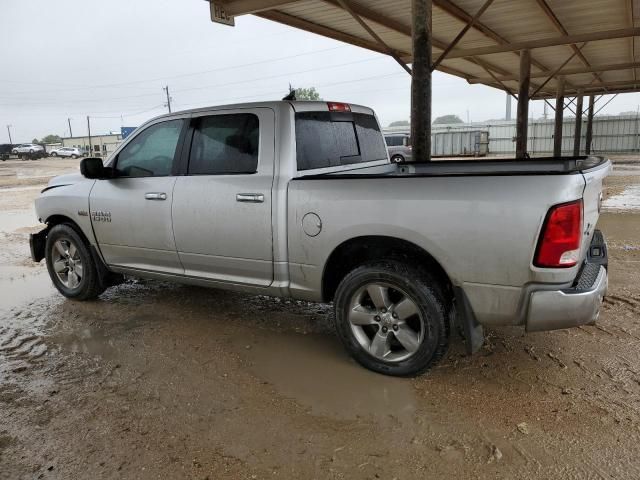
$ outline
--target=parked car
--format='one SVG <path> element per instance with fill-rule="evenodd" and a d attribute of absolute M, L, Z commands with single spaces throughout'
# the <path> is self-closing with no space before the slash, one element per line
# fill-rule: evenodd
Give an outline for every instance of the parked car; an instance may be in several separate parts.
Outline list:
<path fill-rule="evenodd" d="M 0 144 L 0 160 L 4 161 L 8 160 L 14 146 L 14 145 L 10 144 Z"/>
<path fill-rule="evenodd" d="M 54 286 L 66 297 L 79 300 L 95 298 L 124 274 L 318 302 L 334 302 L 336 332 L 349 353 L 364 366 L 387 375 L 412 375 L 427 369 L 445 354 L 452 325 L 465 333 L 469 353 L 483 344 L 483 325 L 519 325 L 532 332 L 594 323 L 607 288 L 607 250 L 603 236 L 596 228 L 602 196 L 602 183 L 612 164 L 602 157 L 456 161 L 407 164 L 391 164 L 374 112 L 366 107 L 340 103 L 280 101 L 207 108 L 163 115 L 146 123 L 120 145 L 105 166 L 99 158 L 81 160 L 81 173 L 53 178 L 35 202 L 37 216 L 47 227 L 30 238 L 32 258 L 45 261 Z"/>
<path fill-rule="evenodd" d="M 67 157 L 78 158 L 83 155 L 82 151 L 76 147 L 60 147 L 52 150 L 48 154 L 53 157 Z"/>
<path fill-rule="evenodd" d="M 17 146 L 12 149 L 12 153 L 16 155 L 25 154 L 32 154 L 40 152 L 44 152 L 44 148 L 40 145 L 32 143 L 27 143 L 25 144 L 21 144 Z"/>
<path fill-rule="evenodd" d="M 403 134 L 385 134 L 385 140 L 391 161 L 395 163 L 403 162 L 412 160 L 412 148 L 410 144 L 410 139 L 409 135 Z"/>

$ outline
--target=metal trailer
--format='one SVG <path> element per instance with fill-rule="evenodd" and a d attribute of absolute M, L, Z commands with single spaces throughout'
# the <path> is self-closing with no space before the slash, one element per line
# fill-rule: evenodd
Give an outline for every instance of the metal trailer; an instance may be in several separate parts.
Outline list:
<path fill-rule="evenodd" d="M 489 152 L 489 132 L 485 130 L 474 130 L 470 131 L 458 130 L 452 130 L 450 131 L 440 132 L 434 131 L 431 136 L 432 142 L 431 151 L 433 157 L 468 156 L 486 156 Z"/>
<path fill-rule="evenodd" d="M 431 143 L 431 152 L 433 157 L 447 157 L 470 156 L 479 157 L 489 155 L 490 134 L 488 129 L 471 129 L 467 127 L 451 126 L 442 127 L 432 126 Z M 391 127 L 383 130 L 385 135 L 394 135 L 409 134 L 406 127 Z"/>

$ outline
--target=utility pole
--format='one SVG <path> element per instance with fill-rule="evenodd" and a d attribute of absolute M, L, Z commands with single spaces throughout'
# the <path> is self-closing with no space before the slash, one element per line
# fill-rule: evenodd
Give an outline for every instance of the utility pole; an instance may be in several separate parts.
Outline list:
<path fill-rule="evenodd" d="M 169 93 L 169 89 L 168 85 L 164 87 L 163 88 L 163 89 L 166 93 L 167 102 L 166 102 L 165 106 L 167 106 L 169 114 L 170 112 L 171 114 L 171 98 Z"/>
<path fill-rule="evenodd" d="M 92 146 L 91 137 L 90 122 L 90 118 L 91 117 L 87 116 L 87 125 L 88 131 L 89 149 L 89 156 L 91 156 L 93 151 Z"/>
<path fill-rule="evenodd" d="M 69 134 L 70 137 L 73 137 L 71 124 L 70 122 L 70 118 L 68 118 Z"/>
<path fill-rule="evenodd" d="M 7 129 L 9 138 L 9 143 L 12 144 L 13 144 L 10 130 L 11 125 L 7 125 Z"/>
<path fill-rule="evenodd" d="M 511 99 L 511 95 L 508 91 L 506 94 L 506 105 L 505 120 L 510 122 L 511 118 L 511 110 L 512 106 Z"/>

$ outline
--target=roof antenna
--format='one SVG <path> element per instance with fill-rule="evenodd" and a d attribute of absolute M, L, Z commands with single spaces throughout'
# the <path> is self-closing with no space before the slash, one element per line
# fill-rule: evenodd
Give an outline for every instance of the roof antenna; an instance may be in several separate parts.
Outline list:
<path fill-rule="evenodd" d="M 286 101 L 296 101 L 296 93 L 295 89 L 292 88 L 291 84 L 289 84 L 289 93 L 281 100 Z"/>

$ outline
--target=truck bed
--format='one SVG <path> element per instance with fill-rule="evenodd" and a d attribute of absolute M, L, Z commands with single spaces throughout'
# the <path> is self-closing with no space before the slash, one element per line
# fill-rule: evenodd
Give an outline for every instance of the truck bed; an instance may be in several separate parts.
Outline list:
<path fill-rule="evenodd" d="M 527 159 L 485 159 L 463 160 L 439 160 L 430 162 L 390 164 L 379 166 L 371 166 L 336 172 L 304 176 L 300 177 L 305 179 L 340 178 L 403 177 L 471 176 L 501 176 L 524 175 L 562 175 L 584 173 L 584 172 L 606 167 L 609 163 L 608 158 L 597 156 L 581 156 L 577 157 L 542 157 Z"/>

